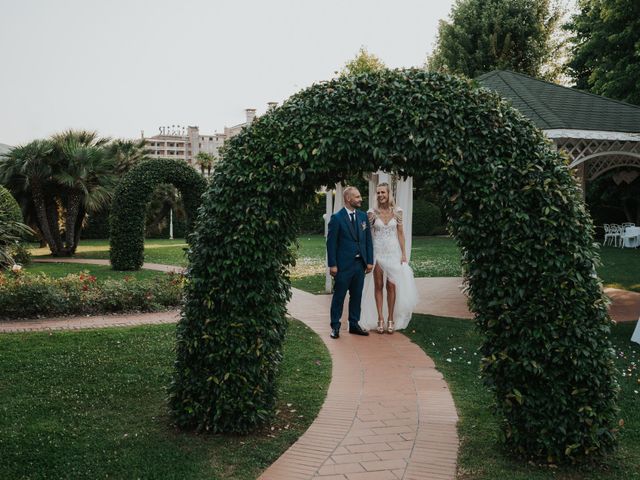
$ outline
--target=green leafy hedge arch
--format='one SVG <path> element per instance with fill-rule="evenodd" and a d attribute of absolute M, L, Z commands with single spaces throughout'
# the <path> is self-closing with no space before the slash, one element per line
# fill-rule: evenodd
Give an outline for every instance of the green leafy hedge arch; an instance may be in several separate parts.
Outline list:
<path fill-rule="evenodd" d="M 274 405 L 277 373 L 285 330 L 286 302 L 290 298 L 289 267 L 294 261 L 289 246 L 296 240 L 297 214 L 318 188 L 366 171 L 384 170 L 430 179 L 441 194 L 451 231 L 461 249 L 470 302 L 480 332 L 484 335 L 482 373 L 486 384 L 492 389 L 506 447 L 520 456 L 554 462 L 575 461 L 607 452 L 616 444 L 616 375 L 609 336 L 610 324 L 602 291 L 594 267 L 599 260 L 592 239 L 593 228 L 576 183 L 562 157 L 535 126 L 496 95 L 462 79 L 413 69 L 387 71 L 337 79 L 309 87 L 258 119 L 231 142 L 208 187 L 193 236 L 186 298 L 177 332 L 177 359 L 170 391 L 170 408 L 178 426 L 218 432 L 247 432 L 266 421 Z"/>
<path fill-rule="evenodd" d="M 114 194 L 110 220 L 110 259 L 113 270 L 138 270 L 144 262 L 144 244 L 145 216 L 147 207 L 154 189 L 160 184 L 167 183 L 174 185 L 181 193 L 187 215 L 188 231 L 196 217 L 198 208 L 201 203 L 201 197 L 206 189 L 206 181 L 196 170 L 181 160 L 163 159 L 154 159 L 141 162 L 132 168 L 120 181 Z"/>

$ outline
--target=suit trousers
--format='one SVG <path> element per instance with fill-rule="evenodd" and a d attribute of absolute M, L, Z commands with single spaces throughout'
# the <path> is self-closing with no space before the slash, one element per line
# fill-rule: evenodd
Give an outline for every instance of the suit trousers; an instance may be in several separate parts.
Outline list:
<path fill-rule="evenodd" d="M 349 315 L 348 319 L 350 327 L 356 327 L 360 319 L 361 309 L 361 301 L 365 275 L 365 267 L 362 259 L 354 259 L 350 266 L 343 269 L 339 269 L 335 277 L 334 292 L 331 304 L 330 314 L 331 320 L 331 328 L 339 330 L 341 325 L 340 320 L 342 316 L 344 301 L 348 290 L 349 294 Z"/>

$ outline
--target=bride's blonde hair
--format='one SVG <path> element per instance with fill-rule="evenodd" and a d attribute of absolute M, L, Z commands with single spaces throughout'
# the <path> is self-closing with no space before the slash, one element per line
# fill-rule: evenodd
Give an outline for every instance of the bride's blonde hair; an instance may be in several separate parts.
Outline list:
<path fill-rule="evenodd" d="M 388 204 L 390 209 L 393 210 L 395 207 L 395 202 L 392 191 L 389 184 L 386 182 L 382 182 L 384 183 L 379 183 L 376 188 L 377 192 L 377 188 L 384 187 L 386 188 L 388 195 Z M 377 204 L 378 208 L 381 206 Z"/>

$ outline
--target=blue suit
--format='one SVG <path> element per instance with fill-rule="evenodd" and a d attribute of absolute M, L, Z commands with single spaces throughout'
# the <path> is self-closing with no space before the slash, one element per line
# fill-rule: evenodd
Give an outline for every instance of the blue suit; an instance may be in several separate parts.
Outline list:
<path fill-rule="evenodd" d="M 364 212 L 355 210 L 355 225 L 351 222 L 347 210 L 344 208 L 332 215 L 328 226 L 327 247 L 328 267 L 338 267 L 338 271 L 335 277 L 334 292 L 331 305 L 331 328 L 339 331 L 345 296 L 349 291 L 349 327 L 356 327 L 360 319 L 362 290 L 364 283 L 366 265 L 373 265 L 373 248 L 371 230 L 367 216 Z"/>

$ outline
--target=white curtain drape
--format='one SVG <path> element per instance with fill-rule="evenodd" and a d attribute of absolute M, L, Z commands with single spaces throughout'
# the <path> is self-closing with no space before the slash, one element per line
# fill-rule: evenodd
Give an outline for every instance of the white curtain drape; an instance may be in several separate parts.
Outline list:
<path fill-rule="evenodd" d="M 399 178 L 397 182 L 395 195 L 396 205 L 403 210 L 403 228 L 405 239 L 405 244 L 407 259 L 410 262 L 412 242 L 412 221 L 413 199 L 413 181 L 412 177 L 409 177 L 405 180 Z"/>
<path fill-rule="evenodd" d="M 639 344 L 640 344 L 640 320 L 639 320 L 636 325 L 634 332 L 631 338 L 631 341 L 635 342 Z"/>
<path fill-rule="evenodd" d="M 342 209 L 344 207 L 343 190 L 343 186 L 340 182 L 335 185 L 335 196 L 333 209 L 333 213 L 335 213 Z"/>

